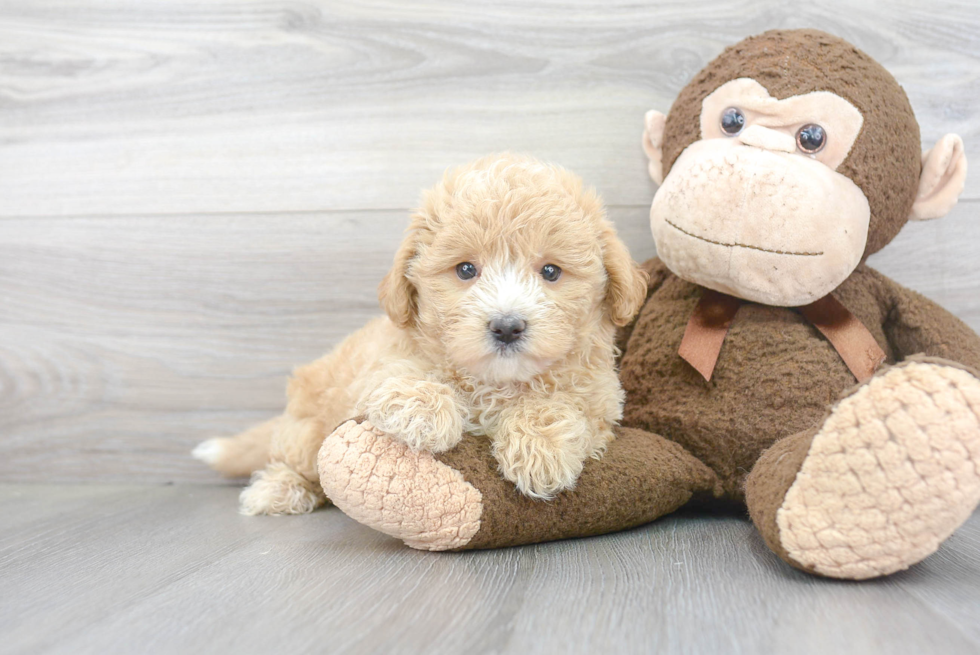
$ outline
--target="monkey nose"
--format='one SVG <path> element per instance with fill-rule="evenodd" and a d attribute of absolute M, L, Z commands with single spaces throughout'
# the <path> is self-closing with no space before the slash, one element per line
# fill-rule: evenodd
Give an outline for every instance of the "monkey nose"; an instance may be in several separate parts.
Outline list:
<path fill-rule="evenodd" d="M 504 344 L 509 344 L 521 338 L 527 326 L 526 321 L 512 315 L 505 315 L 493 319 L 488 323 L 488 327 L 495 340 Z"/>
<path fill-rule="evenodd" d="M 755 124 L 744 129 L 737 137 L 743 144 L 767 150 L 781 152 L 792 153 L 796 152 L 796 142 L 793 136 L 780 131 Z"/>

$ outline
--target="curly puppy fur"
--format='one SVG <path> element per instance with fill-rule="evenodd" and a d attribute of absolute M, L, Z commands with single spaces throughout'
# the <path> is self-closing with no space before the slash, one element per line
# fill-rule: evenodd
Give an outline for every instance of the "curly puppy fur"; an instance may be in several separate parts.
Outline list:
<path fill-rule="evenodd" d="M 359 414 L 416 450 L 439 452 L 453 448 L 466 433 L 490 435 L 501 474 L 529 496 L 545 499 L 574 486 L 586 458 L 601 456 L 621 415 L 624 396 L 615 371 L 615 328 L 629 323 L 645 298 L 646 278 L 615 233 L 595 192 L 563 168 L 508 154 L 488 157 L 448 172 L 440 183 L 425 193 L 378 294 L 387 316 L 374 319 L 320 360 L 296 370 L 288 388 L 288 407 L 282 416 L 234 438 L 208 440 L 194 454 L 220 472 L 237 473 L 260 460 L 263 466 L 240 496 L 243 514 L 306 513 L 325 501 L 318 480 L 316 456 L 324 437 L 345 420 Z M 516 342 L 502 344 L 491 332 L 490 321 L 507 316 L 523 320 L 524 328 Z M 470 261 L 478 274 L 466 281 L 457 274 L 457 264 Z M 541 271 L 547 263 L 562 268 L 557 281 L 546 280 Z"/>

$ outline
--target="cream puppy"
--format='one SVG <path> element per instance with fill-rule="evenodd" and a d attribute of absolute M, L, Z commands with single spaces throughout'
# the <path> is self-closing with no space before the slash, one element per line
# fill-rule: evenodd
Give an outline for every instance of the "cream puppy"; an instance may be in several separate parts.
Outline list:
<path fill-rule="evenodd" d="M 502 475 L 528 496 L 545 499 L 574 486 L 587 458 L 601 456 L 622 413 L 624 397 L 615 369 L 615 328 L 629 322 L 645 298 L 646 280 L 604 214 L 600 199 L 570 172 L 532 159 L 507 154 L 487 157 L 448 172 L 440 183 L 425 193 L 378 294 L 387 316 L 373 320 L 320 360 L 296 370 L 289 386 L 286 413 L 237 437 L 207 440 L 193 454 L 224 474 L 243 475 L 258 469 L 240 499 L 244 514 L 291 514 L 308 512 L 325 501 L 318 479 L 316 456 L 324 437 L 343 421 L 359 415 L 414 449 L 440 452 L 453 448 L 466 433 L 489 436 Z"/>

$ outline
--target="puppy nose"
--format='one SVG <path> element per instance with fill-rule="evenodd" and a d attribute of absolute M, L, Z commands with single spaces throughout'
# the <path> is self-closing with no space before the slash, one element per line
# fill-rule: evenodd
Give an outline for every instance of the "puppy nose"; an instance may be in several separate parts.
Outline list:
<path fill-rule="evenodd" d="M 496 340 L 502 343 L 508 344 L 520 339 L 527 326 L 525 321 L 515 316 L 509 315 L 492 319 L 489 323 L 489 328 Z"/>

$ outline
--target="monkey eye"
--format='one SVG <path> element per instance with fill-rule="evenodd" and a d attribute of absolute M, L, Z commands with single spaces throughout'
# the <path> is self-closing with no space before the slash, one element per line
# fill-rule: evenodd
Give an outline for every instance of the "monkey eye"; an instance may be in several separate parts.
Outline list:
<path fill-rule="evenodd" d="M 561 274 L 561 268 L 553 264 L 545 264 L 542 268 L 540 273 L 546 281 L 553 282 L 559 278 Z"/>
<path fill-rule="evenodd" d="M 822 127 L 816 124 L 809 124 L 804 126 L 797 132 L 796 139 L 797 144 L 800 150 L 807 154 L 813 154 L 821 150 L 825 145 L 827 138 L 825 131 Z"/>
<path fill-rule="evenodd" d="M 738 109 L 734 107 L 728 107 L 722 114 L 720 124 L 722 131 L 729 136 L 734 136 L 740 133 L 744 127 L 745 119 L 744 114 Z"/>
<path fill-rule="evenodd" d="M 466 281 L 466 280 L 470 280 L 476 277 L 478 273 L 476 266 L 470 262 L 463 262 L 456 265 L 456 273 L 459 279 Z"/>

